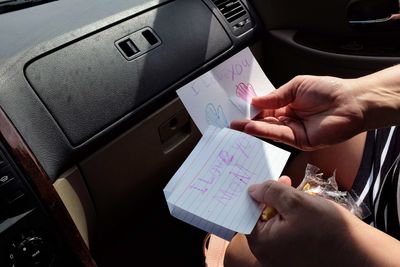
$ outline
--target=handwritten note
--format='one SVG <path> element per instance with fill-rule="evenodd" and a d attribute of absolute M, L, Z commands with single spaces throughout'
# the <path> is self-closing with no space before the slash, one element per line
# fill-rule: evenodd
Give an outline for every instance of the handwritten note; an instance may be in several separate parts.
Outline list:
<path fill-rule="evenodd" d="M 275 89 L 262 70 L 248 47 L 196 79 L 176 91 L 200 131 L 204 133 L 209 125 L 213 125 L 219 127 L 227 127 L 232 120 L 245 118 L 249 119 L 258 114 L 259 110 L 250 105 L 252 97 L 264 95 Z"/>
<path fill-rule="evenodd" d="M 231 239 L 236 232 L 248 234 L 252 231 L 261 213 L 260 209 L 247 193 L 248 185 L 256 183 L 260 183 L 268 179 L 276 179 L 280 175 L 290 153 L 247 134 L 227 128 L 221 128 L 209 126 L 200 141 L 164 189 L 164 192 L 170 212 L 175 217 L 197 227 L 227 240 Z"/>

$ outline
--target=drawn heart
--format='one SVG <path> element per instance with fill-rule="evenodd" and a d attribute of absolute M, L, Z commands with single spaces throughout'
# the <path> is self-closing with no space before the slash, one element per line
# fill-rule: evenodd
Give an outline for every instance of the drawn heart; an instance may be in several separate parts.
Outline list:
<path fill-rule="evenodd" d="M 228 122 L 221 106 L 219 104 L 216 110 L 214 104 L 210 103 L 206 105 L 206 120 L 209 125 L 213 125 L 218 127 L 220 128 L 229 127 Z"/>
<path fill-rule="evenodd" d="M 236 95 L 248 103 L 251 103 L 251 99 L 257 95 L 253 87 L 249 82 L 248 86 L 243 83 L 239 83 L 236 87 Z"/>

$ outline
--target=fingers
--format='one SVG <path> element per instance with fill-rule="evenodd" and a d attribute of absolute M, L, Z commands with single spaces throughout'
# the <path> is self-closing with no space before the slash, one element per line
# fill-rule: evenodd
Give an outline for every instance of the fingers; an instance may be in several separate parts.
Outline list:
<path fill-rule="evenodd" d="M 295 189 L 283 183 L 269 180 L 261 184 L 251 185 L 249 188 L 249 193 L 256 201 L 264 204 L 271 207 L 275 208 L 281 216 L 286 217 L 289 215 L 296 213 L 296 208 L 299 207 L 302 201 L 301 200 L 302 195 Z M 283 180 L 287 182 L 288 177 Z"/>
<path fill-rule="evenodd" d="M 296 120 L 290 119 L 292 118 L 281 116 L 283 117 L 275 118 L 269 117 L 265 118 L 261 121 L 246 120 L 242 120 L 232 121 L 231 128 L 237 130 L 242 131 L 248 134 L 272 140 L 278 142 L 286 144 L 304 151 L 309 151 L 317 149 L 319 147 L 313 147 L 310 143 L 306 132 L 303 124 Z"/>
<path fill-rule="evenodd" d="M 285 106 L 293 102 L 296 96 L 298 82 L 299 78 L 295 78 L 290 81 L 274 91 L 264 96 L 256 97 L 252 98 L 252 105 L 264 109 L 277 109 Z"/>
<path fill-rule="evenodd" d="M 269 139 L 287 144 L 292 146 L 296 146 L 296 136 L 292 128 L 280 122 L 262 121 L 249 121 L 247 124 L 243 125 L 241 130 L 248 134 L 257 136 Z"/>
<path fill-rule="evenodd" d="M 282 176 L 278 179 L 278 183 L 279 182 L 286 185 L 291 186 L 292 183 L 290 178 L 287 176 Z"/>
<path fill-rule="evenodd" d="M 297 117 L 295 113 L 289 108 L 287 106 L 285 107 L 284 107 L 276 109 L 264 109 L 254 118 L 252 119 L 257 119 L 274 118 L 272 117 L 277 118 L 281 116 L 293 117 L 293 118 Z"/>
<path fill-rule="evenodd" d="M 261 215 L 261 221 L 263 221 L 265 222 L 269 220 L 277 214 L 277 210 L 271 207 L 265 207 Z M 283 176 L 278 179 L 278 182 L 286 185 L 291 186 L 291 179 L 287 176 Z"/>
<path fill-rule="evenodd" d="M 232 129 L 240 131 L 244 131 L 245 126 L 252 120 L 235 120 L 231 122 L 230 127 Z"/>
<path fill-rule="evenodd" d="M 246 125 L 253 121 L 253 120 L 244 119 L 242 120 L 235 120 L 231 122 L 230 127 L 232 129 L 240 131 L 244 131 L 246 127 Z M 259 121 L 261 121 L 265 123 L 278 124 L 282 124 L 279 120 L 278 118 L 272 117 L 265 117 L 267 118 L 263 118 Z"/>

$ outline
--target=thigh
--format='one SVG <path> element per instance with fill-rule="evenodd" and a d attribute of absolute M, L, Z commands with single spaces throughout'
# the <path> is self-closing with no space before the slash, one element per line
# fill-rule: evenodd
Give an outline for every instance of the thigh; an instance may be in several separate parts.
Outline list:
<path fill-rule="evenodd" d="M 300 152 L 288 163 L 283 172 L 283 174 L 288 176 L 292 179 L 292 183 L 295 187 L 300 183 L 304 176 L 305 167 L 308 163 L 320 168 L 325 177 L 330 177 L 336 169 L 336 179 L 341 190 L 350 190 L 359 169 L 362 158 L 366 137 L 366 133 L 362 133 L 344 142 L 321 150 L 306 152 Z"/>
<path fill-rule="evenodd" d="M 300 152 L 288 163 L 283 172 L 284 175 L 288 175 L 292 180 L 292 185 L 296 187 L 300 183 L 303 178 L 305 169 L 308 163 L 317 166 L 328 178 L 336 169 L 336 179 L 341 190 L 350 190 L 358 171 L 362 158 L 366 136 L 366 133 L 362 133 L 344 142 L 321 150 L 309 152 Z M 232 240 L 228 246 L 225 256 L 224 263 L 226 267 L 241 266 L 249 266 L 253 267 L 260 266 L 257 260 L 253 255 L 249 247 L 245 236 L 241 234 L 237 234 Z"/>
<path fill-rule="evenodd" d="M 229 244 L 226 250 L 224 260 L 224 267 L 260 267 L 262 266 L 251 252 L 245 235 L 241 234 L 236 234 Z"/>

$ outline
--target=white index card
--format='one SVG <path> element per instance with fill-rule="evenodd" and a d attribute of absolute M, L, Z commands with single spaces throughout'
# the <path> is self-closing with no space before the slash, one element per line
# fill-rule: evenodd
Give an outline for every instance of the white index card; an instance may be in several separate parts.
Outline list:
<path fill-rule="evenodd" d="M 238 119 L 248 119 L 252 118 L 258 114 L 259 110 L 250 104 L 252 97 L 265 95 L 275 89 L 262 70 L 249 48 L 246 48 L 225 61 L 211 70 L 177 90 L 177 93 L 201 133 L 204 133 L 209 125 L 213 125 L 220 128 L 229 127 L 230 121 Z"/>
<path fill-rule="evenodd" d="M 227 128 L 219 128 L 210 125 L 200 141 L 164 189 L 164 193 L 171 213 L 175 217 L 199 228 L 225 239 L 230 240 L 236 232 L 248 234 L 252 231 L 262 211 L 255 201 L 250 197 L 247 191 L 249 185 L 262 182 L 268 179 L 277 179 L 281 173 L 288 159 L 290 153 L 286 151 L 247 134 Z"/>

